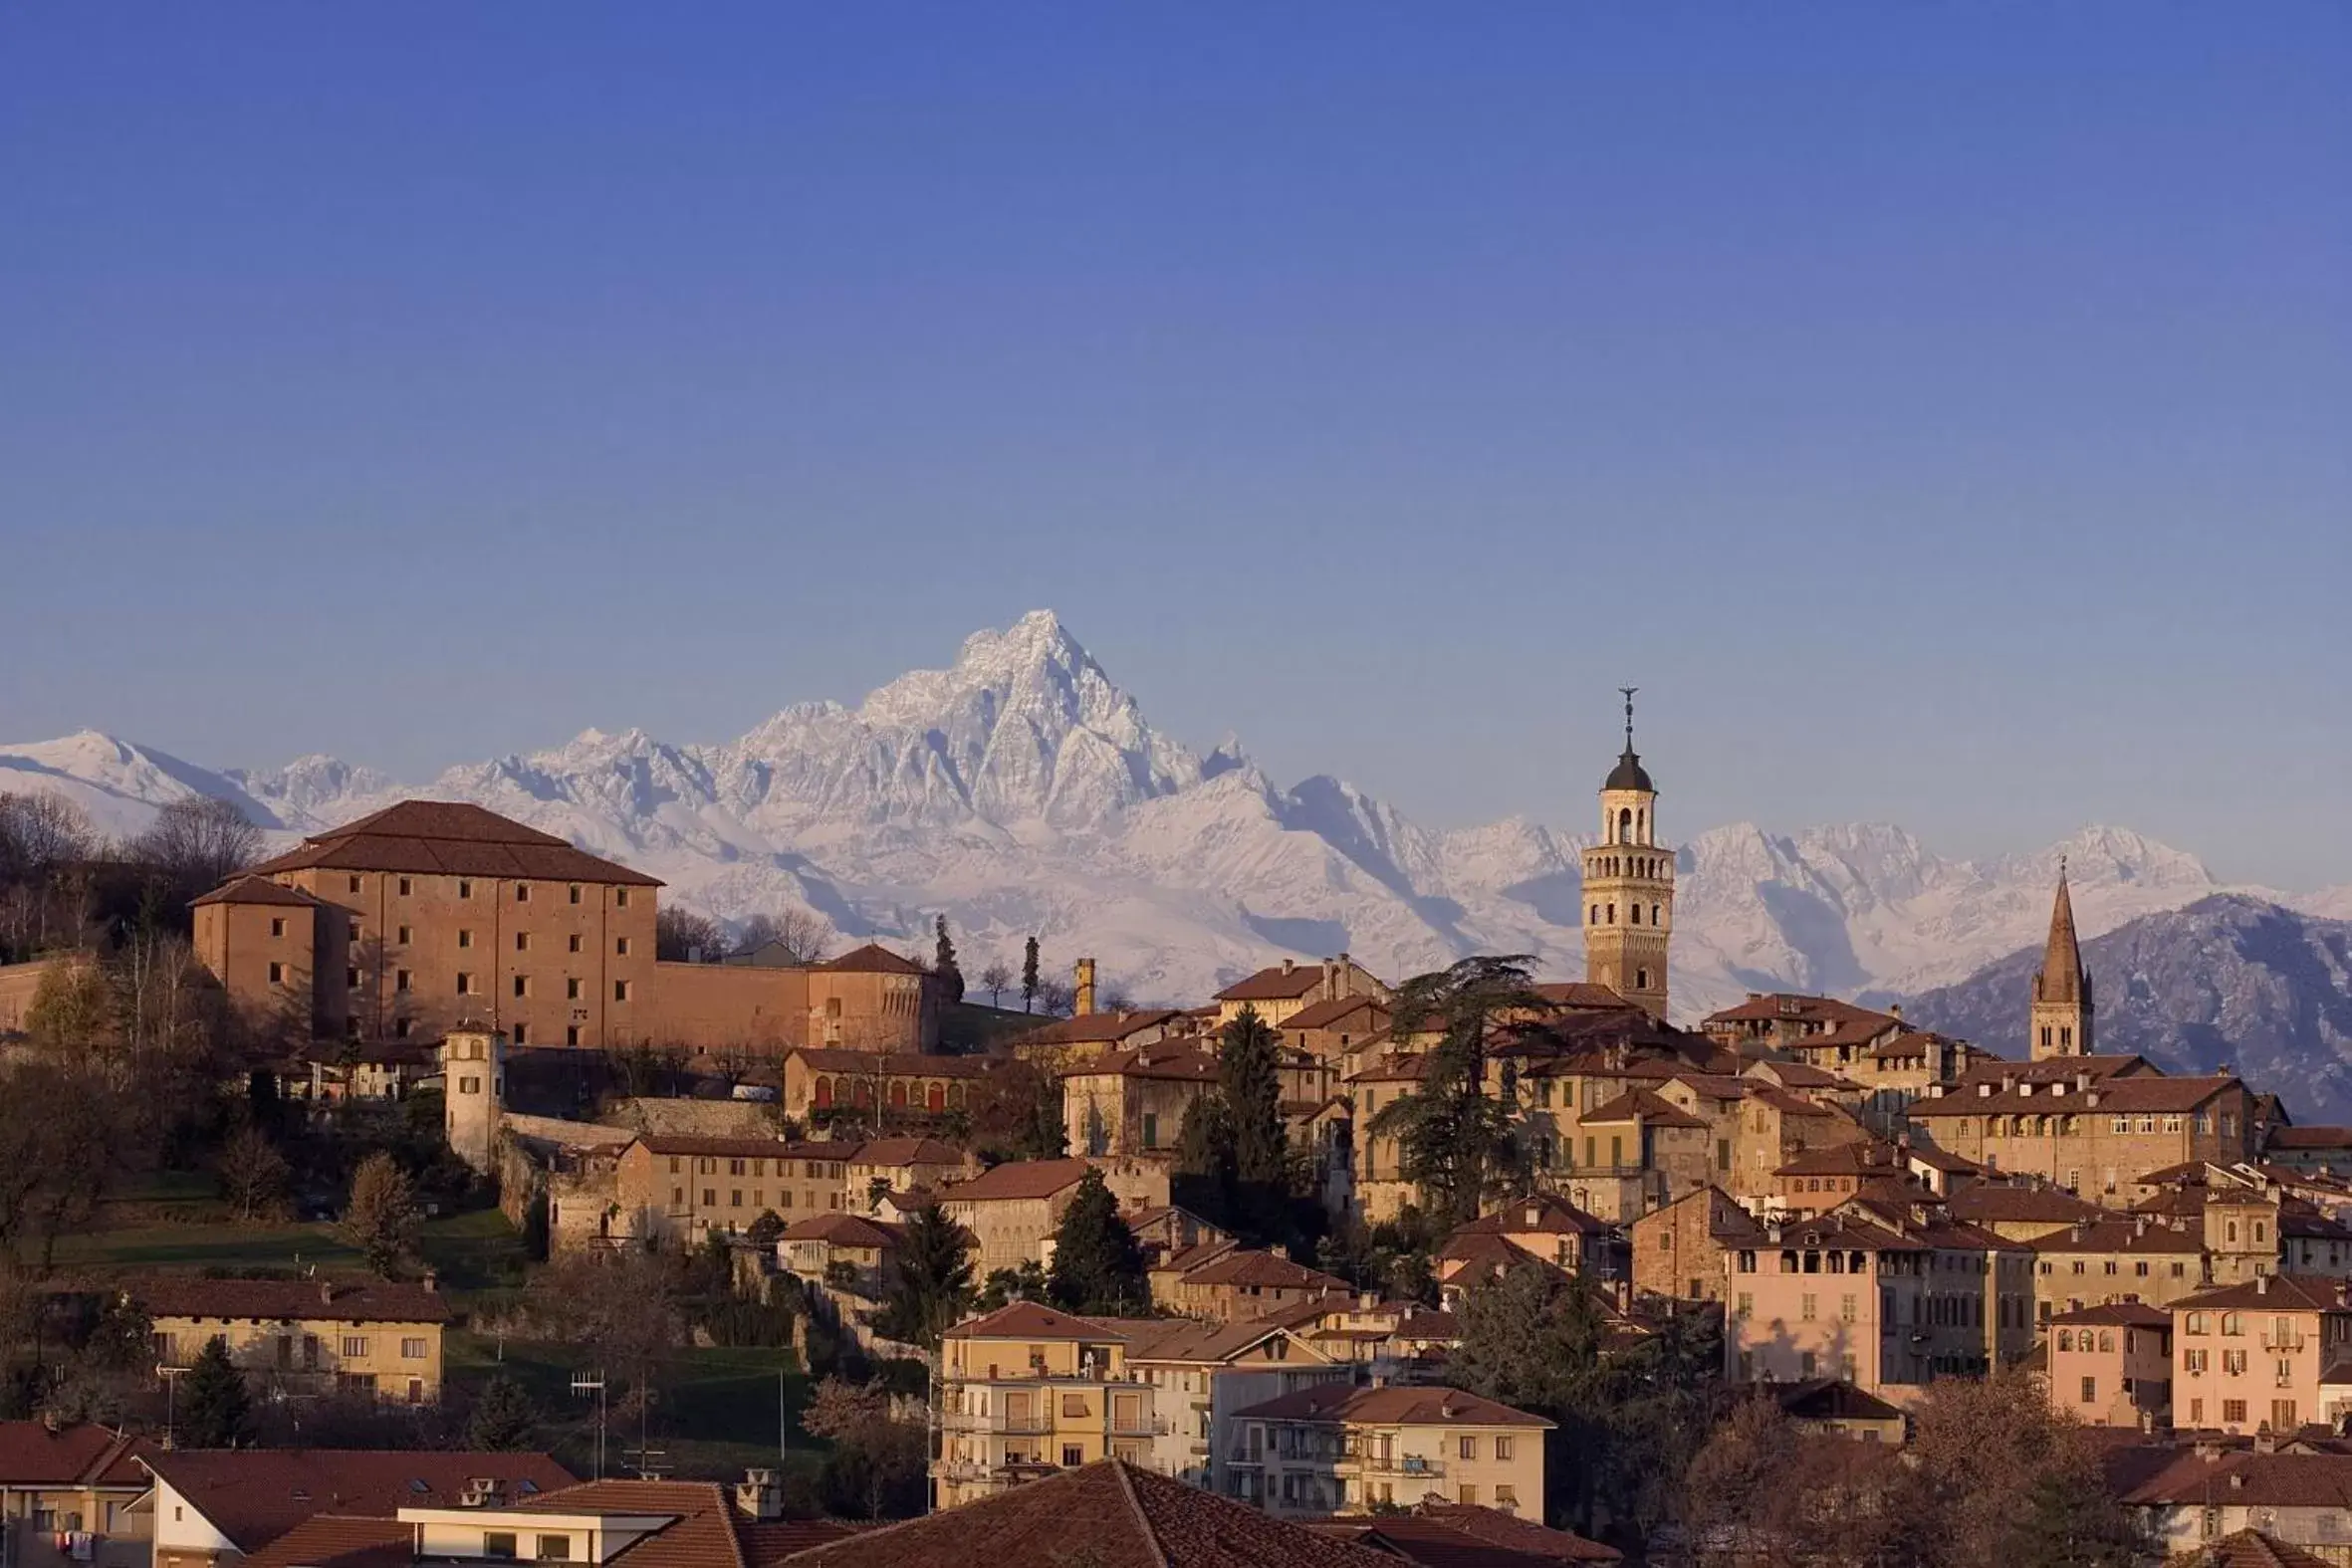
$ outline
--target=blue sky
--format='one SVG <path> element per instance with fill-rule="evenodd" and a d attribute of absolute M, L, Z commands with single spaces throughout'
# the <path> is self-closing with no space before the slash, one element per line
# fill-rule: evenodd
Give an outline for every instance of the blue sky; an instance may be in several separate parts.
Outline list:
<path fill-rule="evenodd" d="M 1890 818 L 1954 853 L 2032 847 L 2091 819 L 2126 823 L 2200 852 L 2222 875 L 2302 887 L 2352 879 L 2352 12 L 2339 4 L 1208 6 L 15 4 L 0 26 L 0 739 L 102 727 L 219 766 L 328 751 L 420 779 L 446 763 L 634 723 L 673 740 L 731 738 L 788 700 L 861 692 L 1035 606 L 1054 606 L 1162 727 L 1205 746 L 1232 727 L 1279 776 L 1338 772 L 1436 824 L 1524 811 L 1579 825 L 1614 742 L 1613 686 L 1639 681 L 1670 827 Z"/>

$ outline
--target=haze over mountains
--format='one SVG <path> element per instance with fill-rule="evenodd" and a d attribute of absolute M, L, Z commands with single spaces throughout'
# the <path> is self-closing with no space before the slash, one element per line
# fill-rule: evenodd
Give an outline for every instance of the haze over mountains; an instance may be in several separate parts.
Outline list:
<path fill-rule="evenodd" d="M 1352 784 L 1324 776 L 1282 786 L 1235 741 L 1201 753 L 1164 736 L 1050 611 L 971 636 L 951 669 L 909 672 L 851 707 L 829 702 L 791 706 L 735 742 L 697 746 L 592 730 L 556 749 L 464 765 L 414 784 L 319 756 L 270 770 L 209 770 L 95 732 L 0 749 L 0 788 L 52 788 L 76 798 L 111 832 L 134 830 L 164 801 L 193 792 L 231 797 L 273 832 L 316 831 L 411 794 L 469 799 L 664 877 L 670 897 L 732 921 L 794 903 L 821 913 L 845 937 L 924 946 L 933 914 L 947 913 L 971 975 L 1038 932 L 1052 967 L 1090 952 L 1111 984 L 1140 1000 L 1193 1000 L 1285 953 L 1312 959 L 1346 950 L 1384 976 L 1406 975 L 1475 951 L 1532 952 L 1548 977 L 1582 975 L 1576 843 L 1586 827 L 1514 818 L 1468 829 L 1426 829 Z M 2193 856 L 2119 827 L 2094 826 L 2033 852 L 1975 862 L 1940 857 L 1899 827 L 1861 822 L 1778 833 L 1735 822 L 1682 842 L 1675 955 L 1675 1012 L 1687 1020 L 1763 988 L 1896 996 L 1951 986 L 2039 941 L 2062 853 L 2085 937 L 2227 892 Z M 2244 888 L 2250 899 L 2319 914 L 2352 914 L 2352 888 L 2295 896 Z M 1592 780 L 1563 780 L 1561 809 L 1581 811 L 1608 761 L 1596 749 Z M 1674 758 L 1650 759 L 1671 792 Z"/>

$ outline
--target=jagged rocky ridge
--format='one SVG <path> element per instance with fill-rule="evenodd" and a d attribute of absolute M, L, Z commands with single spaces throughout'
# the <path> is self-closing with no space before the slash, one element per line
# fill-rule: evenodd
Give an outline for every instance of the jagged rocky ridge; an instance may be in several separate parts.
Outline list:
<path fill-rule="evenodd" d="M 414 793 L 473 800 L 664 877 L 671 897 L 731 920 L 794 903 L 819 911 L 845 936 L 922 945 L 932 914 L 948 914 L 972 974 L 1037 932 L 1053 965 L 1089 951 L 1108 978 L 1138 999 L 1194 999 L 1284 953 L 1312 958 L 1346 950 L 1384 974 L 1408 974 L 1474 951 L 1529 951 L 1555 977 L 1582 972 L 1575 829 L 1520 818 L 1459 830 L 1426 829 L 1352 784 L 1322 776 L 1282 787 L 1233 740 L 1202 754 L 1165 737 L 1050 611 L 969 638 L 951 667 L 907 673 L 851 707 L 829 702 L 791 706 L 737 741 L 675 745 L 640 732 L 587 732 L 562 747 L 461 766 L 418 785 L 318 756 L 274 770 L 212 772 L 95 732 L 0 751 L 0 788 L 47 787 L 76 796 L 112 831 L 134 831 L 162 801 L 192 792 L 229 796 L 276 833 L 315 831 Z M 1708 829 L 1680 845 L 1676 1011 L 1694 1017 L 1760 988 L 1910 994 L 1956 982 L 2037 937 L 2063 852 L 2086 934 L 2221 891 L 2196 858 L 2119 828 L 2093 827 L 2036 853 L 1980 863 L 1939 857 L 1897 826 L 1851 823 L 1777 835 L 1746 823 Z M 1581 824 L 1610 748 L 1598 737 L 1591 780 L 1565 783 L 1556 816 Z M 1671 829 L 1675 759 L 1655 757 Z"/>

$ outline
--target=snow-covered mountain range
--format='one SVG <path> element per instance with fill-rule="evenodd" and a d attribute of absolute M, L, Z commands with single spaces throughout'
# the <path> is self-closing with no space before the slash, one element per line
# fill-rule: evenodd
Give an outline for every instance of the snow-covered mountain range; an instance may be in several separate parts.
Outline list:
<path fill-rule="evenodd" d="M 909 672 L 850 708 L 831 702 L 791 706 L 735 742 L 691 746 L 592 730 L 556 749 L 461 766 L 418 785 L 318 756 L 269 771 L 207 770 L 95 732 L 0 750 L 0 789 L 48 788 L 73 796 L 110 832 L 134 832 L 161 803 L 196 792 L 231 798 L 273 833 L 313 832 L 410 795 L 469 799 L 665 878 L 669 897 L 731 921 L 794 904 L 823 914 L 843 936 L 921 946 L 934 913 L 947 913 L 970 974 L 1039 933 L 1051 964 L 1091 953 L 1108 981 L 1141 1000 L 1193 1000 L 1285 953 L 1314 959 L 1346 950 L 1378 973 L 1400 977 L 1475 951 L 1532 952 L 1550 977 L 1582 974 L 1575 832 L 1518 817 L 1455 831 L 1424 828 L 1351 784 L 1322 776 L 1282 787 L 1235 741 L 1198 753 L 1161 734 L 1051 611 L 969 638 L 951 669 Z M 1680 847 L 1675 1010 L 1692 1018 L 1761 988 L 1906 995 L 1957 982 L 2039 938 L 2062 853 L 2085 936 L 2225 891 L 2194 857 L 2118 827 L 2091 827 L 2033 853 L 1975 863 L 1936 855 L 1899 827 L 1856 823 L 1777 834 L 1743 822 L 1706 830 Z M 2316 914 L 2352 914 L 2352 888 L 2301 896 L 2250 891 Z"/>

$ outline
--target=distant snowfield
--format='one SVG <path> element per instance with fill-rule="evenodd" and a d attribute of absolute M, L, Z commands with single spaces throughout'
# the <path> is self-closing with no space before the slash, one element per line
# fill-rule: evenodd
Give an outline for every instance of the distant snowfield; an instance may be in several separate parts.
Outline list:
<path fill-rule="evenodd" d="M 197 794 L 227 797 L 289 841 L 412 795 L 471 800 L 665 879 L 668 897 L 732 922 L 793 904 L 818 912 L 846 937 L 924 948 L 933 916 L 947 914 L 970 976 L 1037 933 L 1050 966 L 1092 954 L 1107 983 L 1141 1000 L 1194 1001 L 1282 955 L 1313 959 L 1344 951 L 1391 979 L 1478 952 L 1529 952 L 1547 978 L 1582 976 L 1577 835 L 1519 817 L 1460 831 L 1427 830 L 1351 784 L 1323 776 L 1279 788 L 1236 742 L 1199 754 L 1160 734 L 1051 611 L 1036 611 L 1007 629 L 976 632 L 951 668 L 904 674 L 852 708 L 829 702 L 789 707 L 736 742 L 703 747 L 589 730 L 563 747 L 458 767 L 417 785 L 316 755 L 270 771 L 212 770 L 95 732 L 0 750 L 0 790 L 50 790 L 76 799 L 108 833 L 135 833 L 164 802 Z M 2232 890 L 2319 914 L 2352 916 L 2352 887 L 2301 895 L 2221 886 L 2195 857 L 2121 828 L 2093 826 L 2033 853 L 1978 862 L 1941 858 L 1897 826 L 1851 823 L 1776 834 L 1743 822 L 1709 829 L 1681 845 L 1674 957 L 1675 1011 L 1688 1021 L 1760 989 L 1909 994 L 1956 982 L 2040 937 L 2062 854 L 2085 936 Z"/>

